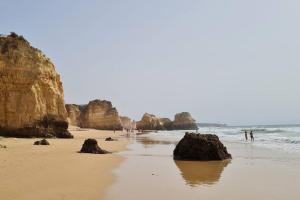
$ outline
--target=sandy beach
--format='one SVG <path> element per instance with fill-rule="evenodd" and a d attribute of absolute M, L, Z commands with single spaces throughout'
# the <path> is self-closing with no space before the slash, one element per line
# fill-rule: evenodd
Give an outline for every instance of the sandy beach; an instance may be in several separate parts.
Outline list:
<path fill-rule="evenodd" d="M 88 129 L 83 130 L 71 128 L 71 132 L 74 136 L 74 139 L 48 139 L 50 146 L 36 146 L 32 143 L 38 139 L 0 138 L 0 144 L 8 146 L 5 148 L 0 148 L 0 155 L 1 160 L 0 165 L 0 199 L 7 200 L 35 200 L 39 199 L 56 200 L 73 200 L 80 199 L 91 200 L 95 199 L 99 200 L 103 199 L 105 190 L 114 182 L 115 178 L 111 171 L 119 166 L 124 159 L 123 157 L 115 153 L 111 154 L 99 155 L 77 153 L 80 149 L 85 139 L 89 138 L 93 138 L 97 139 L 99 146 L 104 149 L 113 152 L 117 152 L 125 150 L 130 141 L 124 138 L 124 132 L 103 131 Z M 108 136 L 119 139 L 117 141 L 103 141 Z"/>

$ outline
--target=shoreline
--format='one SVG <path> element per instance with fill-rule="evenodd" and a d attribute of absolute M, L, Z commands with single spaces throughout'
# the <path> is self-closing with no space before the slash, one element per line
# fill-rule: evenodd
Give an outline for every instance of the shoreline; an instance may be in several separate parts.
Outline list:
<path fill-rule="evenodd" d="M 245 200 L 258 199 L 274 199 L 278 200 L 289 199 L 298 199 L 297 187 L 300 183 L 299 178 L 300 154 L 291 154 L 287 152 L 261 147 L 250 144 L 222 141 L 232 155 L 234 159 L 221 161 L 175 161 L 172 157 L 172 152 L 175 146 L 174 141 L 164 135 L 164 133 L 137 136 L 136 142 L 129 144 L 129 151 L 122 152 L 119 154 L 126 156 L 126 160 L 114 171 L 118 178 L 109 190 L 106 197 L 107 200 L 116 200 L 121 199 L 125 200 L 152 199 L 188 199 L 195 200 L 201 197 L 212 200 L 217 199 L 239 200 L 242 195 Z"/>
<path fill-rule="evenodd" d="M 11 200 L 37 200 L 43 198 L 50 200 L 64 199 L 65 200 L 84 199 L 95 200 L 104 199 L 106 190 L 113 184 L 117 177 L 113 174 L 113 170 L 117 168 L 126 158 L 116 153 L 126 150 L 130 140 L 126 138 L 125 133 L 120 131 L 108 131 L 89 129 L 80 129 L 71 127 L 70 132 L 74 135 L 74 139 L 46 139 L 50 142 L 50 146 L 36 146 L 32 144 L 35 141 L 40 139 L 36 138 L 0 138 L 1 145 L 6 145 L 7 149 L 0 149 L 0 155 L 1 159 L 0 166 L 0 175 L 1 179 L 0 186 L 0 199 Z M 78 153 L 85 139 L 92 138 L 97 139 L 99 146 L 104 149 L 113 152 L 112 154 L 90 154 Z M 106 137 L 118 138 L 118 141 L 104 141 Z"/>

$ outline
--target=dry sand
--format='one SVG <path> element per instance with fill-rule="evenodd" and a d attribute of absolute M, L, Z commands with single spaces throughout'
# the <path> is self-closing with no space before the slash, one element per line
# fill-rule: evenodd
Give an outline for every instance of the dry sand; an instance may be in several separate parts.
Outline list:
<path fill-rule="evenodd" d="M 115 178 L 112 171 L 125 159 L 119 155 L 115 154 L 98 155 L 77 153 L 80 149 L 85 139 L 90 137 L 97 139 L 100 147 L 106 150 L 114 152 L 125 150 L 129 140 L 126 139 L 123 132 L 119 132 L 92 130 L 82 130 L 73 128 L 71 131 L 75 138 L 73 139 L 48 139 L 50 146 L 36 146 L 32 143 L 38 139 L 0 138 L 0 144 L 8 146 L 0 149 L 0 200 L 34 200 L 38 199 L 51 200 L 91 200 L 95 199 L 99 200 L 103 199 L 104 193 L 108 186 L 112 184 Z M 104 140 L 108 135 L 119 140 L 109 142 Z"/>

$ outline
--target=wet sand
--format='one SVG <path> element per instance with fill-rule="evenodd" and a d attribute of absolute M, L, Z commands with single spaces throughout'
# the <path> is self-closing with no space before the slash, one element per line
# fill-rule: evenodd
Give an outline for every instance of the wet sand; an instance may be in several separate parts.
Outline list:
<path fill-rule="evenodd" d="M 91 137 L 97 139 L 100 147 L 106 150 L 114 152 L 125 150 L 129 141 L 122 136 L 123 132 L 102 131 L 73 129 L 71 131 L 75 138 L 73 139 L 48 139 L 50 146 L 36 146 L 32 143 L 38 139 L 28 139 L 0 138 L 0 144 L 8 146 L 0 149 L 0 200 L 36 200 L 40 199 L 51 200 L 91 200 L 95 199 L 99 200 L 103 199 L 106 190 L 114 181 L 116 177 L 112 174 L 112 170 L 119 166 L 124 159 L 122 156 L 115 154 L 98 155 L 77 153 L 80 149 L 85 139 Z M 109 136 L 120 139 L 117 141 L 108 142 L 103 140 Z"/>
<path fill-rule="evenodd" d="M 147 136 L 142 136 L 129 146 L 130 151 L 120 153 L 127 158 L 114 173 L 118 176 L 117 180 L 112 186 L 107 194 L 106 199 L 111 200 L 138 200 L 169 199 L 178 200 L 184 199 L 195 200 L 202 199 L 217 200 L 221 199 L 228 200 L 238 200 L 242 199 L 249 200 L 257 199 L 272 200 L 299 199 L 300 197 L 299 187 L 300 183 L 300 155 L 279 151 L 257 147 L 251 144 L 233 143 L 225 143 L 229 151 L 233 155 L 233 159 L 229 161 L 198 162 L 188 161 L 174 161 L 172 158 L 172 152 L 175 146 L 174 142 L 156 137 L 147 138 Z"/>

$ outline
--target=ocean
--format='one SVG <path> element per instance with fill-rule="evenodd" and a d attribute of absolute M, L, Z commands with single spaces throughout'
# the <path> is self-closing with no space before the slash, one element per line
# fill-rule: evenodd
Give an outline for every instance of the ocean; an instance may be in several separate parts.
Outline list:
<path fill-rule="evenodd" d="M 227 142 L 244 143 L 252 143 L 252 145 L 257 146 L 290 152 L 300 152 L 300 125 L 255 125 L 251 126 L 235 126 L 213 127 L 199 127 L 198 133 L 210 133 L 218 135 L 221 141 Z M 152 135 L 155 139 L 158 137 L 167 141 L 171 141 L 175 142 L 180 140 L 184 135 L 186 131 L 179 131 L 161 131 L 154 133 L 147 134 L 150 138 Z M 250 141 L 249 131 L 252 130 L 255 138 L 254 142 Z M 244 130 L 248 130 L 248 141 L 245 141 Z"/>

